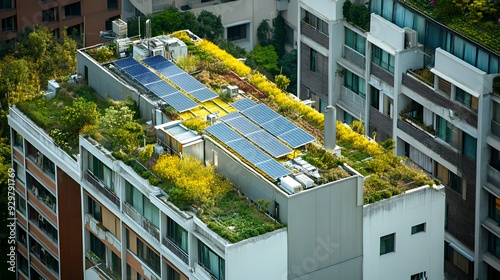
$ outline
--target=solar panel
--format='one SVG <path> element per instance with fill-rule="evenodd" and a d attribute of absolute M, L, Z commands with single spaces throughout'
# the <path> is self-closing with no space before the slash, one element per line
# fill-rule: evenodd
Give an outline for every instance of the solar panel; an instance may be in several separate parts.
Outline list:
<path fill-rule="evenodd" d="M 269 133 L 261 129 L 261 130 L 247 135 L 248 140 L 249 139 L 262 149 L 264 150 L 276 158 L 287 155 L 293 151 L 285 145 Z"/>
<path fill-rule="evenodd" d="M 204 87 L 198 90 L 189 92 L 192 96 L 198 100 L 198 101 L 203 102 L 216 98 L 218 95 L 208 88 L 204 86 L 202 86 Z"/>
<path fill-rule="evenodd" d="M 127 57 L 119 60 L 114 61 L 115 65 L 122 69 L 129 67 L 133 65 L 139 64 L 135 59 L 131 57 Z"/>
<path fill-rule="evenodd" d="M 152 68 L 156 70 L 164 76 L 168 78 L 174 76 L 185 73 L 184 71 L 176 66 L 170 62 L 166 61 L 168 62 L 161 63 L 154 66 Z"/>
<path fill-rule="evenodd" d="M 183 74 L 167 77 L 170 80 L 181 88 L 187 92 L 195 91 L 204 87 L 203 85 L 186 73 L 183 73 Z"/>
<path fill-rule="evenodd" d="M 270 177 L 275 180 L 283 176 L 291 174 L 290 170 L 287 169 L 278 162 L 270 157 L 261 150 L 247 140 L 243 138 L 224 123 L 219 122 L 206 128 L 205 131 L 211 134 L 235 151 L 235 152 L 258 168 Z"/>
<path fill-rule="evenodd" d="M 160 81 L 148 84 L 148 85 L 145 86 L 152 91 L 154 93 L 160 97 L 172 94 L 179 91 L 166 82 L 162 80 L 160 80 Z"/>
<path fill-rule="evenodd" d="M 156 56 L 150 57 L 143 60 L 143 62 L 151 66 L 167 61 L 168 61 L 167 59 L 160 55 L 158 55 Z"/>
<path fill-rule="evenodd" d="M 275 136 L 279 138 L 288 144 L 293 148 L 297 148 L 315 140 L 315 138 L 279 114 L 268 107 L 264 104 L 259 104 L 241 111 L 241 113 L 266 130 Z"/>
<path fill-rule="evenodd" d="M 245 136 L 246 136 L 251 133 L 257 132 L 261 130 L 259 127 L 249 120 L 241 115 L 242 114 L 236 113 L 240 116 L 226 120 L 223 119 L 228 125 L 232 127 L 240 133 Z"/>
<path fill-rule="evenodd" d="M 179 92 L 177 92 L 172 94 L 161 97 L 164 101 L 174 108 L 175 110 L 179 112 L 183 112 L 193 108 L 198 107 L 198 104 L 194 101 L 185 95 Z"/>
<path fill-rule="evenodd" d="M 256 167 L 263 171 L 266 174 L 270 177 L 276 180 L 277 179 L 284 176 L 289 175 L 291 174 L 290 170 L 289 170 L 282 165 L 278 162 L 274 160 L 268 160 L 270 161 L 263 162 L 256 165 Z"/>
<path fill-rule="evenodd" d="M 133 77 L 146 73 L 151 72 L 151 71 L 144 66 L 140 64 L 136 64 L 138 65 L 134 65 L 124 68 L 123 71 L 124 71 L 128 74 Z"/>
<path fill-rule="evenodd" d="M 231 104 L 233 107 L 240 111 L 247 109 L 256 105 L 257 104 L 249 99 L 245 98 Z"/>
<path fill-rule="evenodd" d="M 151 83 L 157 82 L 161 80 L 157 75 L 149 71 L 148 72 L 134 77 L 138 82 L 145 86 L 146 86 Z"/>

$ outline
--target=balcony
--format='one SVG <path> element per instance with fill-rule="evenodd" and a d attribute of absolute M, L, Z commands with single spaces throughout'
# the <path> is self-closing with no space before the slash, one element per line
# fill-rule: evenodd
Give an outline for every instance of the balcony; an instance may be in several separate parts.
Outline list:
<path fill-rule="evenodd" d="M 374 63 L 371 63 L 371 74 L 382 81 L 390 85 L 390 86 L 394 86 L 394 75 L 388 71 L 384 69 L 378 65 Z"/>
<path fill-rule="evenodd" d="M 348 46 L 344 44 L 343 47 L 343 58 L 357 66 L 362 69 L 365 70 L 365 62 L 366 60 L 364 55 L 356 51 Z"/>
<path fill-rule="evenodd" d="M 131 218 L 142 227 L 156 239 L 159 240 L 159 229 L 150 221 L 143 216 L 138 212 L 130 205 L 127 203 L 123 203 L 123 211 Z"/>
<path fill-rule="evenodd" d="M 316 28 L 303 20 L 301 22 L 301 34 L 305 36 L 320 44 L 321 45 L 326 48 L 329 48 L 329 42 L 328 35 L 321 32 Z"/>
<path fill-rule="evenodd" d="M 437 93 L 432 89 L 425 83 L 405 73 L 403 75 L 403 79 L 402 84 L 414 92 L 410 94 L 416 94 L 441 107 L 453 110 L 458 117 L 463 120 L 470 125 L 477 127 L 477 112 L 473 112 L 470 110 L 456 103 L 442 95 Z"/>
<path fill-rule="evenodd" d="M 363 119 L 365 114 L 363 113 L 365 112 L 366 100 L 362 97 L 349 89 L 343 86 L 340 93 L 340 101 L 341 105 L 342 105 L 353 112 L 360 113 L 361 115 L 361 119 Z"/>
<path fill-rule="evenodd" d="M 392 138 L 393 132 L 393 120 L 388 116 L 382 113 L 376 109 L 374 107 L 370 106 L 370 126 L 372 126 L 376 127 L 378 132 L 387 135 Z"/>
<path fill-rule="evenodd" d="M 121 241 L 116 237 L 109 231 L 99 222 L 93 218 L 91 214 L 85 214 L 85 223 L 87 228 L 96 236 L 100 239 L 104 241 L 106 241 L 114 247 L 119 250 L 121 250 Z"/>
<path fill-rule="evenodd" d="M 182 260 L 185 264 L 189 265 L 189 256 L 183 250 L 167 237 L 162 237 L 162 242 L 171 252 Z"/>
<path fill-rule="evenodd" d="M 107 188 L 106 188 L 104 184 L 100 182 L 98 178 L 93 175 L 91 171 L 87 170 L 84 174 L 84 177 L 86 181 L 88 181 L 93 188 L 92 189 L 101 193 L 118 207 L 119 207 L 120 203 L 120 199 L 116 196 L 116 194 Z"/>
<path fill-rule="evenodd" d="M 500 171 L 499 171 L 490 165 L 488 165 L 487 168 L 487 182 L 494 186 L 500 187 Z"/>
<path fill-rule="evenodd" d="M 117 275 L 115 275 L 109 268 L 108 269 L 104 263 L 100 263 L 98 264 L 93 266 L 85 270 L 85 279 L 97 279 L 112 280 L 116 280 L 121 279 L 121 276 Z"/>

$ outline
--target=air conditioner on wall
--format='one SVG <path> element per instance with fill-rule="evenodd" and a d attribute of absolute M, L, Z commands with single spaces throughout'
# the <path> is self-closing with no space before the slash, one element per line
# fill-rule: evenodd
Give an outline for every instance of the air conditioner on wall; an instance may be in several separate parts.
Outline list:
<path fill-rule="evenodd" d="M 418 36 L 417 31 L 407 27 L 403 28 L 405 32 L 405 48 L 412 48 L 417 46 L 418 44 Z"/>

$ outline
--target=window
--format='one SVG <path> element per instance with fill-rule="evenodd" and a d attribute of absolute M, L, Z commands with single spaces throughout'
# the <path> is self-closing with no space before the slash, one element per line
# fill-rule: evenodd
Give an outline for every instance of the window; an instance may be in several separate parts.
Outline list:
<path fill-rule="evenodd" d="M 388 235 L 380 237 L 380 255 L 382 255 L 396 251 L 395 250 L 395 233 L 393 233 Z"/>
<path fill-rule="evenodd" d="M 101 206 L 96 202 L 89 196 L 88 199 L 88 213 L 92 215 L 92 217 L 98 221 L 98 222 L 102 222 L 102 217 Z"/>
<path fill-rule="evenodd" d="M 15 202 L 17 211 L 23 215 L 24 216 L 26 216 L 26 201 L 21 195 L 16 192 L 15 198 Z"/>
<path fill-rule="evenodd" d="M 315 15 L 307 11 L 303 10 L 304 15 L 303 20 L 308 24 L 325 35 L 329 36 L 328 35 L 328 23 L 323 20 L 319 18 Z"/>
<path fill-rule="evenodd" d="M 121 260 L 112 250 L 111 255 L 112 255 L 111 260 L 111 266 L 112 274 L 117 276 L 121 277 L 121 271 L 122 273 L 121 264 Z M 119 279 L 121 278 L 116 277 Z"/>
<path fill-rule="evenodd" d="M 126 202 L 130 205 L 139 213 L 152 223 L 154 226 L 159 227 L 159 209 L 145 196 L 138 189 L 133 186 L 127 181 L 125 190 L 126 194 Z"/>
<path fill-rule="evenodd" d="M 491 152 L 490 153 L 490 162 L 489 164 L 498 171 L 500 171 L 500 151 L 497 150 L 492 147 L 490 147 Z M 17 169 L 16 171 L 16 176 L 17 174 Z"/>
<path fill-rule="evenodd" d="M 153 269 L 157 274 L 160 274 L 160 258 L 150 247 L 145 244 L 138 237 L 137 239 L 137 253 L 139 258 L 149 265 L 149 267 Z"/>
<path fill-rule="evenodd" d="M 47 175 L 48 174 L 52 179 L 55 179 L 55 165 L 49 158 L 44 155 L 43 158 L 43 169 Z"/>
<path fill-rule="evenodd" d="M 47 267 L 57 274 L 59 273 L 59 265 L 58 260 L 50 254 L 48 249 L 47 249 L 35 240 L 34 238 L 30 237 L 29 241 L 31 252 Z"/>
<path fill-rule="evenodd" d="M 16 227 L 16 238 L 19 243 L 23 245 L 27 248 L 27 234 L 25 230 L 17 224 Z"/>
<path fill-rule="evenodd" d="M 45 10 L 42 11 L 42 21 L 45 22 L 59 21 L 58 14 L 58 7 L 53 7 L 55 8 L 52 8 Z"/>
<path fill-rule="evenodd" d="M 16 16 L 12 16 L 7 18 L 2 19 L 2 32 L 15 31 L 16 31 L 17 27 L 17 23 Z"/>
<path fill-rule="evenodd" d="M 24 166 L 15 161 L 14 160 L 13 164 L 15 172 L 16 179 L 20 182 L 25 183 L 25 170 Z"/>
<path fill-rule="evenodd" d="M 379 90 L 377 88 L 373 87 L 371 87 L 371 96 L 370 105 L 378 110 L 379 108 L 379 97 L 380 99 Z"/>
<path fill-rule="evenodd" d="M 476 156 L 477 142 L 476 138 L 475 138 L 468 134 L 464 132 L 463 133 L 463 141 L 462 152 L 463 154 L 471 159 L 476 160 Z"/>
<path fill-rule="evenodd" d="M 13 0 L 0 0 L 0 10 L 5 9 L 10 9 L 15 8 L 15 1 Z"/>
<path fill-rule="evenodd" d="M 427 223 L 422 223 L 411 227 L 411 233 L 412 235 L 420 232 L 425 232 L 426 224 Z"/>
<path fill-rule="evenodd" d="M 489 232 L 488 245 L 488 251 L 494 255 L 495 257 L 500 259 L 500 238 L 499 238 L 495 235 L 493 233 Z"/>
<path fill-rule="evenodd" d="M 316 72 L 317 68 L 317 53 L 314 49 L 310 49 L 310 69 L 311 71 Z"/>
<path fill-rule="evenodd" d="M 181 280 L 181 276 L 180 276 L 179 272 L 178 272 L 173 268 L 169 265 L 167 263 L 167 280 Z"/>
<path fill-rule="evenodd" d="M 352 115 L 345 111 L 344 112 L 344 120 L 343 122 L 347 124 L 351 125 L 353 121 L 358 120 L 352 116 Z"/>
<path fill-rule="evenodd" d="M 500 198 L 498 198 L 495 196 L 491 194 L 489 195 L 488 212 L 488 217 L 492 219 L 498 223 L 500 223 Z"/>
<path fill-rule="evenodd" d="M 186 230 L 179 225 L 173 220 L 169 217 L 167 217 L 167 235 L 168 239 L 172 241 L 186 253 L 188 253 L 188 234 Z"/>
<path fill-rule="evenodd" d="M 366 39 L 362 36 L 357 33 L 346 27 L 345 30 L 345 44 L 349 47 L 362 54 L 365 55 L 365 45 Z"/>
<path fill-rule="evenodd" d="M 372 56 L 372 61 L 379 66 L 384 69 L 394 74 L 394 70 L 395 60 L 394 56 L 391 55 L 385 51 L 378 47 L 374 45 L 373 47 Z"/>
<path fill-rule="evenodd" d="M 424 272 L 422 272 L 415 274 L 410 277 L 410 280 L 426 280 L 427 278 L 425 270 Z"/>
<path fill-rule="evenodd" d="M 104 243 L 97 237 L 93 234 L 89 234 L 90 238 L 90 251 L 91 251 L 103 262 L 105 262 L 106 258 L 106 247 Z"/>
<path fill-rule="evenodd" d="M 107 6 L 108 10 L 114 10 L 118 9 L 118 0 L 107 0 Z"/>
<path fill-rule="evenodd" d="M 219 256 L 207 246 L 202 242 L 198 239 L 198 259 L 200 264 L 212 275 L 219 280 L 225 280 L 225 260 Z"/>
<path fill-rule="evenodd" d="M 451 144 L 452 140 L 452 125 L 443 118 L 439 116 L 436 116 L 436 136 L 442 140 L 449 144 Z"/>
<path fill-rule="evenodd" d="M 454 172 L 449 172 L 448 186 L 452 189 L 456 191 L 461 194 L 462 192 L 462 185 L 461 178 L 453 173 Z"/>
<path fill-rule="evenodd" d="M 26 186 L 28 186 L 29 190 L 38 200 L 43 202 L 50 209 L 55 213 L 57 212 L 56 197 L 49 191 L 40 183 L 35 179 L 28 173 L 27 175 L 26 182 L 27 180 Z"/>
<path fill-rule="evenodd" d="M 455 95 L 455 100 L 469 108 L 471 108 L 477 111 L 478 107 L 478 99 L 465 91 L 457 87 L 455 87 L 455 91 L 456 97 Z"/>
<path fill-rule="evenodd" d="M 364 99 L 365 99 L 365 80 L 362 78 L 353 73 L 346 69 L 345 71 L 344 80 L 344 86 L 352 91 L 356 94 L 360 96 Z"/>
<path fill-rule="evenodd" d="M 249 24 L 241 24 L 243 25 L 239 25 L 230 27 L 227 28 L 227 39 L 231 41 L 233 41 L 245 39 L 247 38 L 247 25 Z"/>
<path fill-rule="evenodd" d="M 26 276 L 29 274 L 28 265 L 28 261 L 24 256 L 19 253 L 17 253 L 18 266 L 17 266 L 22 273 Z"/>
<path fill-rule="evenodd" d="M 107 166 L 102 163 L 99 159 L 95 157 L 90 153 L 87 154 L 89 155 L 88 162 L 88 167 L 92 174 L 96 177 L 103 183 L 106 188 L 113 191 L 114 190 L 113 177 L 113 173 L 111 169 Z"/>
<path fill-rule="evenodd" d="M 43 232 L 55 242 L 57 243 L 58 239 L 58 232 L 56 228 L 41 214 L 34 208 L 28 205 L 29 209 L 29 219 Z"/>
<path fill-rule="evenodd" d="M 19 147 L 22 151 L 23 147 L 23 136 L 16 131 L 14 130 L 12 130 L 13 134 L 13 138 L 14 144 L 15 147 Z"/>
<path fill-rule="evenodd" d="M 500 104 L 493 101 L 492 104 L 493 102 L 493 113 L 492 120 L 498 122 L 496 123 L 500 123 Z"/>
<path fill-rule="evenodd" d="M 77 3 L 69 4 L 71 5 L 64 6 L 64 17 L 80 16 L 81 14 L 81 3 L 79 2 L 75 2 Z"/>

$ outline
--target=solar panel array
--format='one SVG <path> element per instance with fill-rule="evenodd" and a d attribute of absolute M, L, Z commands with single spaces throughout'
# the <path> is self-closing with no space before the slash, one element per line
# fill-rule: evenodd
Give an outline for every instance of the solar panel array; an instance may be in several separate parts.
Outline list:
<path fill-rule="evenodd" d="M 224 123 L 218 122 L 206 128 L 205 131 L 221 141 L 237 153 L 246 160 L 262 171 L 264 173 L 273 179 L 276 180 L 281 177 L 291 174 L 291 171 L 286 168 L 247 140 L 243 138 L 237 133 Z"/>
<path fill-rule="evenodd" d="M 114 63 L 121 69 L 163 100 L 177 111 L 179 112 L 183 112 L 193 108 L 198 107 L 198 104 L 193 100 L 179 91 L 152 72 L 133 58 L 129 57 L 115 61 Z"/>
<path fill-rule="evenodd" d="M 228 125 L 234 129 L 271 155 L 276 158 L 286 155 L 292 152 L 292 150 L 282 143 L 272 135 L 259 127 L 238 112 L 234 112 L 226 115 L 220 118 L 222 120 Z"/>
<path fill-rule="evenodd" d="M 145 59 L 142 61 L 160 73 L 179 87 L 183 90 L 191 95 L 199 101 L 204 102 L 218 97 L 218 95 L 177 66 L 162 56 L 156 56 Z"/>
<path fill-rule="evenodd" d="M 268 107 L 264 104 L 258 104 L 241 111 L 241 113 L 262 127 L 270 133 L 282 140 L 293 148 L 297 148 L 315 140 L 315 138 L 276 112 Z"/>

